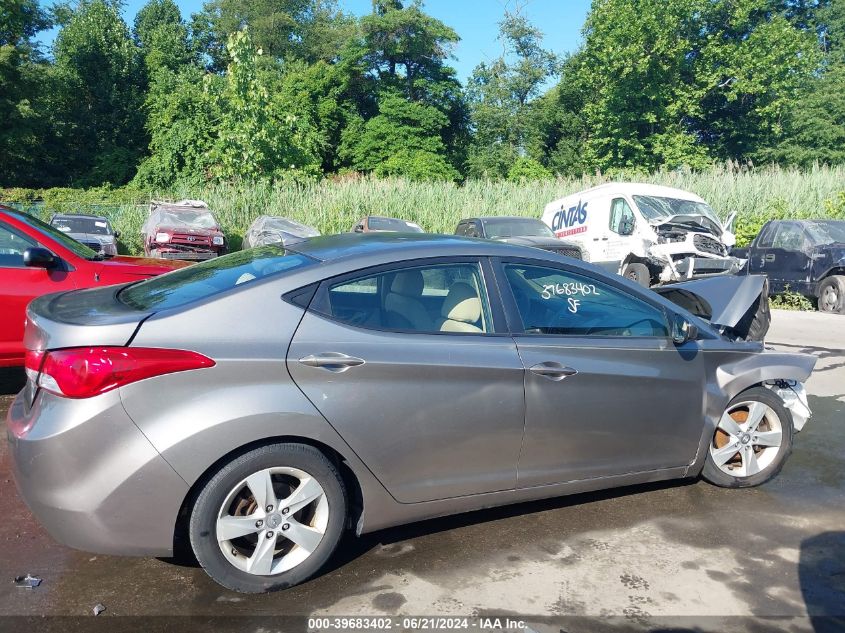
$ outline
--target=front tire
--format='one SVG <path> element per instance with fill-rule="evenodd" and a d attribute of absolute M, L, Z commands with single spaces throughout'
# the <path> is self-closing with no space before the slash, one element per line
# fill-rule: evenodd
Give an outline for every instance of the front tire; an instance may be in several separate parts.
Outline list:
<path fill-rule="evenodd" d="M 755 387 L 738 395 L 729 403 L 716 428 L 710 443 L 702 475 L 705 480 L 720 487 L 739 488 L 758 486 L 770 480 L 779 473 L 792 449 L 793 433 L 793 423 L 791 415 L 776 394 L 764 387 Z"/>
<path fill-rule="evenodd" d="M 825 279 L 820 283 L 818 293 L 818 311 L 838 314 L 845 314 L 845 276 L 841 275 L 834 275 Z"/>
<path fill-rule="evenodd" d="M 630 263 L 625 268 L 623 272 L 623 276 L 646 288 L 650 287 L 650 282 L 651 278 L 649 269 L 646 265 L 639 263 Z"/>
<path fill-rule="evenodd" d="M 316 448 L 304 444 L 286 443 L 261 447 L 238 457 L 221 468 L 202 489 L 192 509 L 189 528 L 191 545 L 197 560 L 213 580 L 231 590 L 243 593 L 263 593 L 291 587 L 309 579 L 323 567 L 338 545 L 346 523 L 347 497 L 343 481 L 334 464 Z"/>

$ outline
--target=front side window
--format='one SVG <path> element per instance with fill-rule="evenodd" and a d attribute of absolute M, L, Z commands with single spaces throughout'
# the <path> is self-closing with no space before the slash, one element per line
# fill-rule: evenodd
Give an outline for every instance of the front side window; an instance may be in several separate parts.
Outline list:
<path fill-rule="evenodd" d="M 619 198 L 613 200 L 611 205 L 610 222 L 609 227 L 611 231 L 621 235 L 629 235 L 633 233 L 634 223 L 634 214 L 631 208 L 625 199 Z"/>
<path fill-rule="evenodd" d="M 506 279 L 513 292 L 523 327 L 522 333 L 530 335 L 557 335 L 615 337 L 619 336 L 640 337 L 667 337 L 669 332 L 666 316 L 663 311 L 620 290 L 591 278 L 559 269 L 533 265 L 505 264 Z"/>
<path fill-rule="evenodd" d="M 18 233 L 13 231 L 5 225 L 0 225 L 0 267 L 8 268 L 24 267 L 24 261 L 23 254 L 29 248 L 37 246 L 35 242 L 28 238 Z"/>
<path fill-rule="evenodd" d="M 346 324 L 372 329 L 424 333 L 449 333 L 482 334 L 492 331 L 489 306 L 479 265 L 459 263 L 425 266 L 399 269 L 336 282 L 326 282 L 312 304 L 314 311 Z"/>
<path fill-rule="evenodd" d="M 803 249 L 804 240 L 803 231 L 799 225 L 791 223 L 784 223 L 779 229 L 773 240 L 772 247 L 792 251 L 797 251 Z"/>

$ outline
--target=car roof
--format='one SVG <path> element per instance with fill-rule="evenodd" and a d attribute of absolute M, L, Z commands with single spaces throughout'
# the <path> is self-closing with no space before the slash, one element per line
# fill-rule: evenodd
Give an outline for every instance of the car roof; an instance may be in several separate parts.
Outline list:
<path fill-rule="evenodd" d="M 479 216 L 481 217 L 473 218 L 483 222 L 499 220 L 504 220 L 525 221 L 525 220 L 538 222 L 542 223 L 542 220 L 538 218 L 529 216 Z"/>
<path fill-rule="evenodd" d="M 546 205 L 547 209 L 552 206 L 559 205 L 565 201 L 574 198 L 579 198 L 589 195 L 605 192 L 611 192 L 630 196 L 639 195 L 675 198 L 695 202 L 705 202 L 700 196 L 688 191 L 676 188 L 648 183 L 632 182 L 610 182 L 558 198 Z"/>
<path fill-rule="evenodd" d="M 387 262 L 419 258 L 459 256 L 514 256 L 546 259 L 547 252 L 535 248 L 518 246 L 495 241 L 447 235 L 412 233 L 370 233 L 366 234 L 344 233 L 342 234 L 315 237 L 296 243 L 291 250 L 324 262 L 368 256 Z"/>

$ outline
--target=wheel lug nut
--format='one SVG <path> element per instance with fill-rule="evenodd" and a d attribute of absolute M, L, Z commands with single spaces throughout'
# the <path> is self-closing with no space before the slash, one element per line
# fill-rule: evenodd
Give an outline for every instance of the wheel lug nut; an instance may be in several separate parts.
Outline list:
<path fill-rule="evenodd" d="M 271 538 L 274 536 L 274 532 L 272 531 L 267 531 L 266 536 L 266 538 L 270 539 Z"/>
<path fill-rule="evenodd" d="M 266 511 L 268 512 L 272 512 L 273 510 L 273 505 L 267 505 L 266 507 Z"/>
<path fill-rule="evenodd" d="M 263 526 L 263 521 L 261 520 L 257 520 L 255 524 L 255 526 L 259 528 Z"/>
<path fill-rule="evenodd" d="M 285 515 L 289 513 L 289 508 L 284 508 L 281 513 Z"/>
<path fill-rule="evenodd" d="M 283 531 L 287 531 L 290 527 L 290 525 L 286 523 L 286 524 L 283 525 L 282 528 Z"/>

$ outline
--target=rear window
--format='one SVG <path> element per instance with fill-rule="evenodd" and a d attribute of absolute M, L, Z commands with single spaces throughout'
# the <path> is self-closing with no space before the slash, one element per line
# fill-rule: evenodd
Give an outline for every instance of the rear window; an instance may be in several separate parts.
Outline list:
<path fill-rule="evenodd" d="M 119 300 L 130 307 L 140 310 L 164 310 L 188 304 L 261 279 L 298 269 L 313 264 L 317 260 L 274 246 L 265 246 L 235 253 L 203 262 L 128 286 L 118 294 Z"/>

